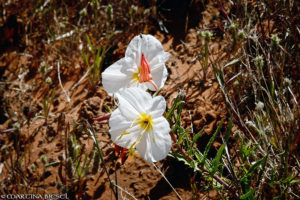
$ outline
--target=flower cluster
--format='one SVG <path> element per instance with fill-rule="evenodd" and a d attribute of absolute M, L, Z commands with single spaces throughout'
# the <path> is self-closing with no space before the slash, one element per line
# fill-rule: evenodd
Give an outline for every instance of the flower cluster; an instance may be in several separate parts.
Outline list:
<path fill-rule="evenodd" d="M 152 97 L 146 90 L 156 91 L 162 88 L 167 78 L 167 70 L 165 64 L 169 57 L 168 53 L 164 52 L 162 44 L 154 37 L 150 35 L 145 35 L 141 34 L 133 38 L 126 50 L 125 57 L 116 62 L 107 68 L 102 74 L 102 82 L 104 87 L 108 94 L 117 98 L 119 103 L 118 108 L 112 112 L 109 122 L 111 139 L 116 144 L 127 149 L 129 153 L 138 152 L 143 158 L 149 162 L 156 162 L 166 157 L 171 147 L 170 127 L 168 122 L 163 115 L 166 108 L 166 102 L 163 96 Z"/>

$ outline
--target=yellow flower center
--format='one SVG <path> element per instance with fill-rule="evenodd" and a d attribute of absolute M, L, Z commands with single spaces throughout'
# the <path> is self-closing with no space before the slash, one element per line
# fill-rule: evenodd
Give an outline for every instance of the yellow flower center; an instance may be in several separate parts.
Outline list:
<path fill-rule="evenodd" d="M 139 82 L 139 78 L 141 69 L 141 67 L 138 67 L 138 71 L 133 73 L 132 78 L 133 81 L 135 82 Z"/>
<path fill-rule="evenodd" d="M 152 119 L 151 115 L 147 115 L 146 113 L 142 113 L 141 115 L 140 113 L 138 120 L 137 118 L 137 122 L 139 125 L 143 130 L 144 131 L 148 132 L 152 130 L 153 128 L 152 126 L 154 123 Z"/>
<path fill-rule="evenodd" d="M 152 119 L 152 117 L 150 114 L 148 115 L 145 113 L 139 114 L 139 117 L 135 120 L 133 121 L 132 125 L 135 123 L 137 123 L 140 127 L 142 130 L 136 141 L 132 143 L 129 149 L 128 150 L 128 154 L 134 155 L 135 149 L 137 145 L 141 142 L 143 135 L 145 132 L 149 132 L 152 136 L 153 142 L 155 142 L 155 139 L 152 131 L 154 122 Z M 120 139 L 125 135 L 131 134 L 125 130 L 119 137 L 118 139 Z"/>

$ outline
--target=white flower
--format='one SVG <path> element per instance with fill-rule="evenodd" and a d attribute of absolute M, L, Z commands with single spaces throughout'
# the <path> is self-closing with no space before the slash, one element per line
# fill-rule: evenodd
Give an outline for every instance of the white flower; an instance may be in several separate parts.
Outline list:
<path fill-rule="evenodd" d="M 149 162 L 155 162 L 165 158 L 170 150 L 171 146 L 170 127 L 168 121 L 163 116 L 166 106 L 165 98 L 161 96 L 152 97 L 149 93 L 145 92 L 141 88 L 133 87 L 121 91 L 116 94 L 119 102 L 119 107 L 113 111 L 109 121 L 110 130 L 109 131 L 113 142 L 122 147 L 129 149 L 130 154 L 136 150 L 143 158 Z"/>
<path fill-rule="evenodd" d="M 162 44 L 154 37 L 150 35 L 146 35 L 140 34 L 132 39 L 127 48 L 125 53 L 125 57 L 116 62 L 107 68 L 102 74 L 102 82 L 104 87 L 107 92 L 111 95 L 126 88 L 133 87 L 139 87 L 144 90 L 149 89 L 154 91 L 163 87 L 165 82 L 167 78 L 167 70 L 165 64 L 169 57 L 169 53 L 164 52 Z"/>

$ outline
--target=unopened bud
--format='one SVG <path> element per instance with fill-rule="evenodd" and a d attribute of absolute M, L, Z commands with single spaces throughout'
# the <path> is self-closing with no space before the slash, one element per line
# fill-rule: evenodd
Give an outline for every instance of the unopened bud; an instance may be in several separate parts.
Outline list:
<path fill-rule="evenodd" d="M 272 34 L 271 37 L 271 45 L 273 48 L 277 48 L 280 44 L 281 39 L 279 38 L 277 34 Z"/>
<path fill-rule="evenodd" d="M 47 69 L 46 64 L 44 61 L 40 63 L 39 72 L 44 75 L 47 73 Z"/>
<path fill-rule="evenodd" d="M 255 56 L 254 63 L 257 67 L 262 68 L 264 65 L 264 61 L 262 56 L 260 55 L 256 57 Z"/>
<path fill-rule="evenodd" d="M 260 101 L 256 104 L 258 110 L 263 111 L 264 107 L 264 103 Z"/>
<path fill-rule="evenodd" d="M 244 40 L 246 37 L 245 32 L 241 29 L 239 30 L 238 31 L 238 37 L 240 40 Z"/>
<path fill-rule="evenodd" d="M 81 10 L 79 14 L 82 16 L 86 16 L 87 14 L 87 8 L 85 8 Z"/>
<path fill-rule="evenodd" d="M 205 31 L 199 31 L 198 34 L 200 38 L 204 38 L 206 42 L 207 41 L 210 41 L 213 35 L 211 31 L 207 30 Z"/>
<path fill-rule="evenodd" d="M 42 163 L 45 164 L 47 163 L 47 157 L 44 155 L 42 155 L 41 158 Z"/>
<path fill-rule="evenodd" d="M 34 171 L 35 171 L 36 167 L 36 165 L 34 163 L 30 165 L 31 170 Z"/>
<path fill-rule="evenodd" d="M 291 85 L 292 83 L 292 81 L 288 78 L 284 78 L 283 82 L 284 86 L 288 86 L 287 87 Z"/>
<path fill-rule="evenodd" d="M 52 84 L 52 80 L 51 77 L 47 77 L 45 81 L 47 84 L 51 85 Z"/>
<path fill-rule="evenodd" d="M 111 4 L 108 4 L 106 8 L 106 14 L 108 21 L 112 21 L 113 19 L 113 9 Z"/>
<path fill-rule="evenodd" d="M 236 30 L 237 26 L 234 22 L 232 22 L 229 27 L 230 31 L 232 31 L 232 32 Z"/>
<path fill-rule="evenodd" d="M 237 80 L 235 81 L 234 81 L 233 85 L 236 87 L 238 87 L 240 84 L 238 80 Z"/>

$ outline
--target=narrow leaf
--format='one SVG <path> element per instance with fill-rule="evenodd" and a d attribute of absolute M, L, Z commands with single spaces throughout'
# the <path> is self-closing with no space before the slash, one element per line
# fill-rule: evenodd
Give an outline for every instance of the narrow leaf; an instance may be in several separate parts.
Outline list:
<path fill-rule="evenodd" d="M 212 164 L 212 169 L 210 173 L 212 176 L 214 175 L 219 165 L 219 163 L 225 148 L 225 144 L 223 144 L 219 149 L 215 158 Z"/>
<path fill-rule="evenodd" d="M 203 164 L 206 158 L 211 147 L 211 146 L 219 133 L 222 125 L 223 124 L 223 120 L 222 120 L 217 129 L 213 135 L 210 139 L 208 143 L 205 148 L 205 149 L 201 163 L 202 164 Z"/>
<path fill-rule="evenodd" d="M 202 134 L 204 132 L 204 128 L 206 127 L 203 127 L 193 138 L 192 145 L 193 147 L 193 145 L 198 139 Z"/>
<path fill-rule="evenodd" d="M 168 112 L 166 114 L 166 118 L 168 121 L 171 115 L 174 111 L 176 107 L 177 106 L 179 106 L 177 104 L 180 100 L 181 99 L 180 96 L 182 94 L 178 94 L 174 101 L 173 105 L 172 106 Z"/>
<path fill-rule="evenodd" d="M 255 191 L 254 189 L 250 189 L 248 192 L 240 197 L 241 200 L 246 199 L 254 199 L 253 195 Z"/>
<path fill-rule="evenodd" d="M 229 136 L 231 132 L 232 126 L 232 118 L 230 118 L 230 119 L 225 135 L 225 141 L 226 145 L 229 139 Z"/>
<path fill-rule="evenodd" d="M 179 137 L 177 144 L 180 145 L 182 143 L 184 136 L 185 136 L 190 133 L 192 133 L 190 131 L 186 131 L 182 133 Z"/>
<path fill-rule="evenodd" d="M 89 37 L 87 33 L 86 36 L 89 46 L 91 50 L 92 54 L 94 54 L 94 49 Z"/>

